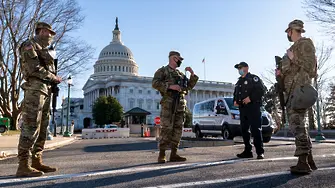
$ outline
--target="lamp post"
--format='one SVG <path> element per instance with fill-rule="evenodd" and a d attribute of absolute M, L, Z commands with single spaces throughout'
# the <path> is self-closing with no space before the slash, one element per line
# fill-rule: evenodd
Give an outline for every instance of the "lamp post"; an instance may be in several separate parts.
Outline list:
<path fill-rule="evenodd" d="M 68 124 L 70 108 L 70 88 L 72 85 L 72 78 L 70 74 L 67 81 L 68 85 L 68 96 L 67 107 L 67 111 L 66 126 L 66 131 L 64 133 L 64 137 L 71 137 L 71 134 L 69 130 L 69 124 Z"/>
<path fill-rule="evenodd" d="M 315 141 L 320 142 L 318 141 L 325 140 L 325 138 L 322 132 L 321 131 L 321 127 L 320 112 L 319 97 L 317 97 L 316 106 L 317 104 L 317 117 L 318 129 L 318 133 L 316 137 L 315 136 Z M 318 87 L 318 83 L 316 78 L 315 87 L 316 85 L 316 89 L 319 93 Z"/>
<path fill-rule="evenodd" d="M 54 85 L 51 86 L 52 94 L 52 108 L 51 115 L 52 120 L 51 122 L 53 126 L 54 132 L 54 137 L 56 137 L 56 124 L 55 120 L 56 104 L 58 93 L 59 90 L 58 89 L 57 85 L 52 84 Z M 49 53 L 50 55 L 54 60 L 55 74 L 57 74 L 57 69 L 58 59 L 56 57 L 56 50 L 55 50 L 53 45 L 51 45 L 49 49 Z M 53 138 L 51 134 L 50 126 L 50 122 L 49 120 L 49 125 L 47 131 L 47 140 L 52 140 Z"/>
<path fill-rule="evenodd" d="M 65 100 L 63 95 L 62 99 L 62 103 L 61 114 L 61 127 L 60 134 L 63 135 L 63 112 L 64 102 Z"/>

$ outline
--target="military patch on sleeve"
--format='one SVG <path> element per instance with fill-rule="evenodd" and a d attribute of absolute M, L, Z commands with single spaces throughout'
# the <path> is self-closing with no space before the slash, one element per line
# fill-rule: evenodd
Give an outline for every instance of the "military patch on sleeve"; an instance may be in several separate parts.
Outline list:
<path fill-rule="evenodd" d="M 34 49 L 32 45 L 28 45 L 24 47 L 24 53 L 28 55 L 30 58 L 35 59 L 38 55 L 36 51 Z"/>
<path fill-rule="evenodd" d="M 29 50 L 33 49 L 32 45 L 27 45 L 29 46 L 25 46 L 24 49 L 25 50 Z"/>
<path fill-rule="evenodd" d="M 260 81 L 258 80 L 260 79 L 256 76 L 252 79 L 256 82 Z"/>

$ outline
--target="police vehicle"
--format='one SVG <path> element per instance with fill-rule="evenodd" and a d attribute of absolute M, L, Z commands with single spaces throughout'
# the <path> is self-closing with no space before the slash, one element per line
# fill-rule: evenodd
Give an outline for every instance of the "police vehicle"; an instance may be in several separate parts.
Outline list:
<path fill-rule="evenodd" d="M 225 139 L 232 139 L 236 136 L 242 136 L 240 124 L 239 110 L 238 107 L 234 106 L 232 97 L 220 97 L 211 99 L 194 104 L 193 112 L 192 129 L 198 139 L 204 136 L 221 136 Z M 275 128 L 275 124 L 270 114 L 261 106 L 262 118 L 262 128 L 263 142 L 268 143 L 271 139 L 271 137 Z"/>

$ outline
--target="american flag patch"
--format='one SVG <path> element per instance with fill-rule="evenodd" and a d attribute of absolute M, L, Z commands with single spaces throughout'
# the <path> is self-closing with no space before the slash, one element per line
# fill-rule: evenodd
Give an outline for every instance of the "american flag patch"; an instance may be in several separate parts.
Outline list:
<path fill-rule="evenodd" d="M 26 50 L 31 50 L 32 48 L 32 46 L 30 45 L 23 48 Z"/>

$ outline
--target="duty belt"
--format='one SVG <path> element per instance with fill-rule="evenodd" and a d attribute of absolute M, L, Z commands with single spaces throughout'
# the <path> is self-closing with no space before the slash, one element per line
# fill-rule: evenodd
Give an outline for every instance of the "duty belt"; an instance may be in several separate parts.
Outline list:
<path fill-rule="evenodd" d="M 167 96 L 172 97 L 176 94 L 178 94 L 180 99 L 184 99 L 184 93 L 170 90 L 169 90 L 164 94 Z"/>

